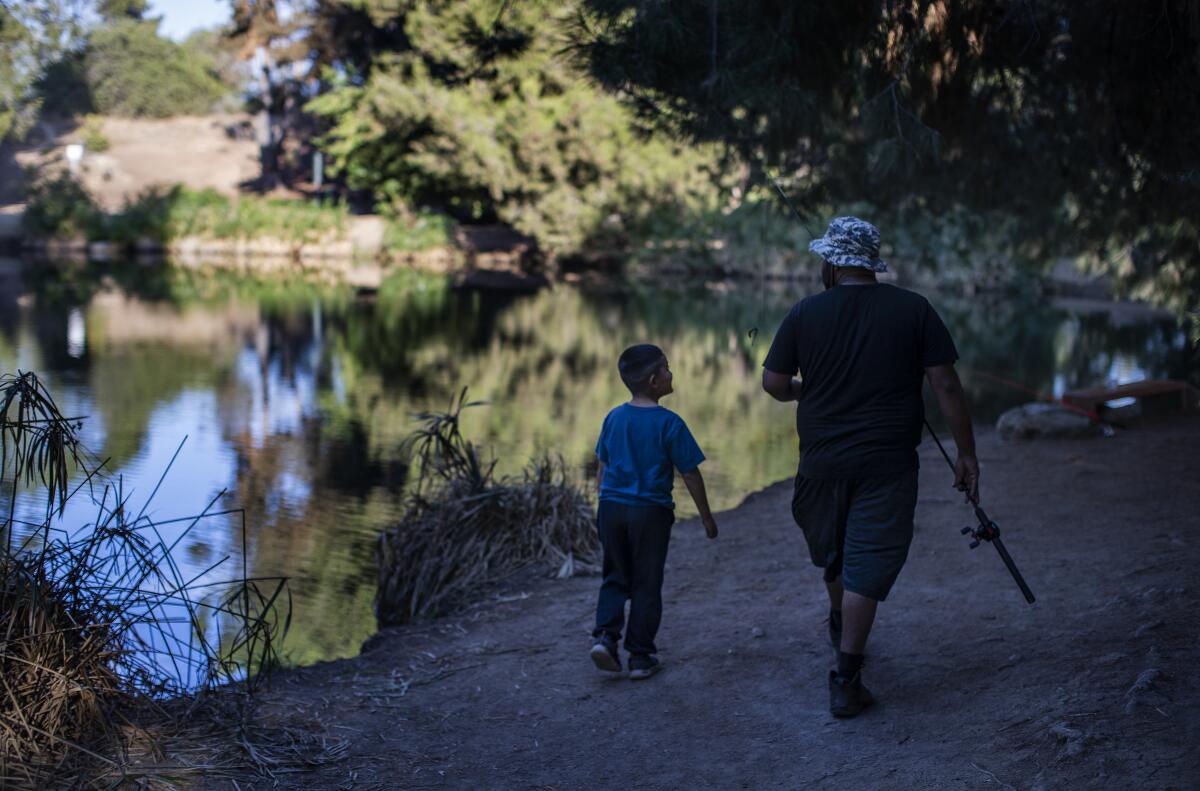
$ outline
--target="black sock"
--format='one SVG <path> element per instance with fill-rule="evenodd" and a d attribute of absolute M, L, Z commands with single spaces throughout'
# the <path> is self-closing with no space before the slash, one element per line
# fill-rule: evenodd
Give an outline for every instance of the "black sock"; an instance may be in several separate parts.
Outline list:
<path fill-rule="evenodd" d="M 840 632 L 842 629 L 842 613 L 840 609 L 835 609 L 831 608 L 829 617 L 831 629 Z"/>
<path fill-rule="evenodd" d="M 839 650 L 838 655 L 838 666 L 837 673 L 839 678 L 846 680 L 852 679 L 858 673 L 862 666 L 864 661 L 864 656 L 860 654 L 851 654 Z"/>

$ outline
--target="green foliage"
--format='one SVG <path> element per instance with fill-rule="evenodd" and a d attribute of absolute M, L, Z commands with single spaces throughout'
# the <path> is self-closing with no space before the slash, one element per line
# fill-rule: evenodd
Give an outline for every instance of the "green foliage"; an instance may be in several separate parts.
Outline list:
<path fill-rule="evenodd" d="M 241 239 L 267 237 L 298 243 L 343 238 L 349 214 L 344 204 L 275 198 L 246 195 L 233 200 L 211 189 L 200 191 L 177 189 L 171 195 L 166 227 L 169 238 L 196 237 L 219 239 Z"/>
<path fill-rule="evenodd" d="M 401 3 L 343 3 L 366 12 L 375 30 L 398 30 L 396 49 L 363 53 L 354 49 L 359 40 L 328 42 L 327 51 L 351 50 L 370 59 L 362 80 L 329 72 L 332 89 L 309 104 L 309 109 L 330 124 L 322 146 L 351 188 L 372 190 L 383 204 L 440 205 L 460 220 L 505 221 L 555 251 L 575 251 L 600 235 L 621 240 L 647 213 L 664 206 L 680 211 L 708 208 L 716 203 L 716 191 L 704 171 L 711 152 L 686 150 L 661 138 L 646 137 L 633 123 L 632 115 L 615 98 L 599 93 L 561 53 L 570 6 L 544 0 L 498 5 L 491 0 L 449 3 L 417 0 Z"/>
<path fill-rule="evenodd" d="M 1096 271 L 1113 277 L 1129 293 L 1182 309 L 1200 306 L 1200 262 L 1194 220 L 1200 209 L 1200 95 L 1193 88 L 1200 76 L 1200 16 L 1195 3 L 1164 4 L 1155 0 L 1019 3 L 851 0 L 838 3 L 781 3 L 770 0 L 717 3 L 710 0 L 583 0 L 573 39 L 593 75 L 654 124 L 688 140 L 728 143 L 752 166 L 776 165 L 805 209 L 865 202 L 894 216 L 924 214 L 933 222 L 965 212 L 984 219 L 1006 211 L 1008 241 L 994 251 L 1033 261 L 1087 252 Z"/>
<path fill-rule="evenodd" d="M 166 117 L 174 115 L 206 113 L 227 91 L 216 74 L 214 62 L 195 49 L 182 46 L 158 34 L 157 22 L 122 19 L 96 28 L 89 37 L 85 59 L 85 76 L 95 111 L 103 114 L 137 117 Z"/>
<path fill-rule="evenodd" d="M 29 198 L 25 223 L 32 235 L 42 237 L 76 237 L 130 244 L 146 239 L 161 243 L 188 237 L 229 240 L 267 238 L 298 244 L 344 239 L 349 213 L 344 204 L 264 197 L 252 195 L 231 198 L 210 189 L 197 191 L 178 186 L 167 188 L 153 187 L 128 200 L 119 212 L 106 216 L 80 183 L 65 172 L 54 177 L 37 180 Z M 433 230 L 425 229 L 405 237 L 413 249 L 423 239 L 436 240 Z"/>
<path fill-rule="evenodd" d="M 253 76 L 251 63 L 242 57 L 236 42 L 230 39 L 222 28 L 195 30 L 181 43 L 188 57 L 207 62 L 212 72 L 225 87 L 227 92 L 222 101 L 232 109 L 240 109 L 245 101 L 241 94 Z"/>
<path fill-rule="evenodd" d="M 100 0 L 97 4 L 97 11 L 101 18 L 107 21 L 128 19 L 142 20 L 149 6 L 148 0 Z"/>
<path fill-rule="evenodd" d="M 82 124 L 79 131 L 83 144 L 89 152 L 102 153 L 108 150 L 111 144 L 103 129 L 103 119 L 95 115 L 88 115 Z"/>
<path fill-rule="evenodd" d="M 415 213 L 394 214 L 387 216 L 383 244 L 384 249 L 390 251 L 418 251 L 451 245 L 455 223 L 443 214 L 426 211 L 420 211 Z"/>
<path fill-rule="evenodd" d="M 11 134 L 22 135 L 32 123 L 38 109 L 38 102 L 33 87 L 37 74 L 29 67 L 34 45 L 33 36 L 21 19 L 5 4 L 0 4 L 0 143 Z"/>
<path fill-rule="evenodd" d="M 68 174 L 62 173 L 54 177 L 34 179 L 27 196 L 27 204 L 23 222 L 26 233 L 34 237 L 83 238 L 91 241 L 105 238 L 106 220 L 104 213 L 81 184 Z"/>

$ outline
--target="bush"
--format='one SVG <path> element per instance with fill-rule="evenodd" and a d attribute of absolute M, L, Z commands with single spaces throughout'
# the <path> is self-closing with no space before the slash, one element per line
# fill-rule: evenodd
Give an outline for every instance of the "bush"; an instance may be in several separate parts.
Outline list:
<path fill-rule="evenodd" d="M 455 224 L 450 218 L 443 214 L 427 211 L 421 211 L 414 214 L 396 214 L 388 217 L 383 239 L 384 249 L 398 251 L 417 251 L 450 245 Z"/>
<path fill-rule="evenodd" d="M 80 419 L 64 417 L 35 373 L 0 376 L 0 479 L 7 488 L 40 487 L 46 492 L 42 523 L 22 522 L 12 501 L 5 524 L 34 527 L 22 544 L 9 530 L 0 546 L 0 745 L 0 774 L 5 788 L 112 787 L 125 773 L 130 740 L 147 736 L 148 719 L 162 716 L 148 704 L 245 678 L 250 690 L 262 672 L 277 662 L 276 651 L 287 625 L 282 606 L 285 581 L 277 579 L 262 585 L 242 577 L 226 588 L 185 581 L 162 540 L 157 525 L 140 515 L 130 519 L 131 508 L 119 486 L 100 485 L 104 498 L 93 500 L 97 520 L 72 534 L 60 529 L 67 502 L 87 495 L 87 487 L 73 485 L 72 477 L 108 485 L 102 465 L 93 465 L 76 436 Z"/>
<path fill-rule="evenodd" d="M 173 115 L 206 113 L 228 90 L 215 73 L 215 64 L 195 49 L 182 46 L 158 34 L 156 21 L 121 20 L 98 27 L 90 36 L 84 59 L 84 75 L 94 110 L 102 114 L 135 117 L 168 117 Z"/>
<path fill-rule="evenodd" d="M 175 206 L 184 192 L 183 188 L 175 186 L 170 188 L 152 187 L 144 191 L 132 199 L 127 199 L 121 211 L 108 219 L 108 240 L 118 243 L 130 245 L 146 239 L 165 245 L 173 237 L 172 218 Z"/>
<path fill-rule="evenodd" d="M 102 153 L 110 149 L 110 142 L 103 130 L 103 119 L 96 115 L 89 115 L 82 124 L 79 131 L 83 144 L 88 151 Z"/>
<path fill-rule="evenodd" d="M 168 222 L 169 239 L 191 236 L 218 239 L 269 237 L 297 243 L 312 242 L 330 238 L 341 239 L 344 235 L 349 213 L 345 204 L 249 196 L 232 199 L 210 189 L 197 192 L 180 188 L 171 198 Z"/>
<path fill-rule="evenodd" d="M 27 234 L 36 238 L 75 238 L 82 237 L 90 241 L 104 238 L 106 233 L 106 219 L 103 212 L 83 186 L 69 174 L 61 173 L 51 178 L 30 177 L 33 185 L 29 192 L 24 219 L 24 227 Z"/>
<path fill-rule="evenodd" d="M 482 462 L 476 448 L 459 432 L 459 415 L 467 404 L 465 388 L 448 413 L 419 415 L 424 425 L 409 438 L 418 458 L 418 478 L 399 525 L 381 533 L 377 546 L 379 577 L 375 615 L 382 626 L 445 614 L 468 601 L 472 595 L 519 569 L 537 564 L 551 564 L 563 577 L 600 560 L 590 503 L 580 488 L 568 482 L 563 462 L 544 459 L 532 462 L 520 478 L 494 478 L 493 463 Z"/>

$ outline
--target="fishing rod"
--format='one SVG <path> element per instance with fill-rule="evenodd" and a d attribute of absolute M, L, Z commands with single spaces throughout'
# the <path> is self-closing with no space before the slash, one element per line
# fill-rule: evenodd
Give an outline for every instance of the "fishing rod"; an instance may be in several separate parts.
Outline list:
<path fill-rule="evenodd" d="M 971 537 L 969 548 L 974 549 L 985 541 L 991 543 L 996 549 L 1006 567 L 1021 591 L 1026 601 L 1031 604 L 1035 602 L 1035 597 L 1000 538 L 999 526 L 989 517 L 969 491 L 967 497 L 972 506 L 980 527 L 965 526 L 960 532 Z M 954 464 L 927 419 L 925 425 L 952 471 L 957 474 Z"/>
<path fill-rule="evenodd" d="M 814 233 L 803 214 L 798 210 L 778 183 L 764 167 L 763 172 L 766 177 L 778 193 L 786 205 L 814 239 L 821 234 Z"/>
<path fill-rule="evenodd" d="M 762 173 L 770 183 L 796 218 L 809 233 L 811 237 L 815 238 L 821 234 L 814 233 L 805 217 L 796 207 L 782 188 L 767 169 L 763 161 Z M 747 333 L 753 345 L 757 340 L 759 332 L 759 326 L 753 326 Z M 764 289 L 762 267 L 760 262 L 759 271 L 759 287 L 761 293 Z M 761 306 L 759 320 L 763 320 Z"/>

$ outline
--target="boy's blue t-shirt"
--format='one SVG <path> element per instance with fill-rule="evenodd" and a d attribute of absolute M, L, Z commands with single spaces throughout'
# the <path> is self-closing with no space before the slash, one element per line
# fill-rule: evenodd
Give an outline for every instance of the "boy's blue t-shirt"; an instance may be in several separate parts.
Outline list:
<path fill-rule="evenodd" d="M 672 508 L 673 467 L 685 474 L 697 468 L 705 457 L 682 418 L 663 406 L 639 407 L 626 403 L 612 409 L 605 418 L 596 449 L 596 455 L 605 466 L 599 499 L 633 505 L 660 505 Z"/>

